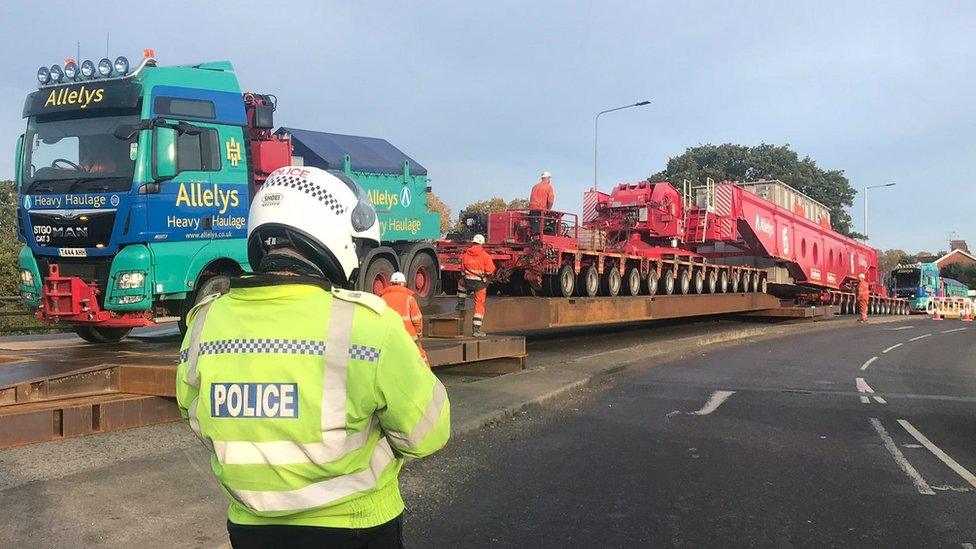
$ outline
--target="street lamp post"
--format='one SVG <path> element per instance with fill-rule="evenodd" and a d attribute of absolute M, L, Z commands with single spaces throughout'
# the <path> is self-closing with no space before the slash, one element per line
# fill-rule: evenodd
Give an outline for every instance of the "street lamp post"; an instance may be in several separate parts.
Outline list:
<path fill-rule="evenodd" d="M 885 184 L 882 184 L 870 186 L 865 186 L 863 189 L 864 194 L 863 209 L 863 227 L 865 240 L 868 240 L 868 195 L 867 191 L 874 188 L 891 187 L 896 185 L 896 183 L 889 183 Z"/>
<path fill-rule="evenodd" d="M 598 161 L 598 124 L 600 116 L 607 113 L 630 108 L 644 106 L 650 104 L 650 100 L 644 100 L 636 103 L 613 108 L 601 111 L 596 115 L 594 125 L 594 167 L 593 190 L 597 189 Z"/>

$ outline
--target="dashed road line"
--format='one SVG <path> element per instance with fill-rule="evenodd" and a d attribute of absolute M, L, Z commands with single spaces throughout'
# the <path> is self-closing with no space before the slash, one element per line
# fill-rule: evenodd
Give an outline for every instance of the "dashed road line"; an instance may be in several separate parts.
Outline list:
<path fill-rule="evenodd" d="M 885 331 L 897 331 L 914 328 L 913 324 L 908 326 L 904 326 L 891 328 L 886 328 Z"/>
<path fill-rule="evenodd" d="M 878 359 L 878 358 L 879 357 L 875 356 L 865 362 L 860 368 L 861 372 L 867 369 L 874 361 Z"/>
<path fill-rule="evenodd" d="M 961 328 L 957 328 L 953 329 L 945 330 L 941 332 L 943 334 L 957 332 L 967 330 L 966 326 Z"/>
<path fill-rule="evenodd" d="M 919 493 L 925 495 L 934 495 L 936 494 L 916 469 L 909 463 L 907 459 L 897 446 L 882 424 L 880 420 L 876 418 L 870 418 L 870 422 L 877 432 L 882 440 L 884 446 L 888 451 L 896 463 L 911 480 L 913 484 Z"/>
<path fill-rule="evenodd" d="M 693 412 L 687 412 L 686 415 L 702 416 L 711 414 L 716 410 L 731 396 L 736 392 L 734 391 L 719 390 L 713 392 L 706 403 L 700 409 Z M 676 410 L 667 414 L 668 418 L 684 413 L 680 411 Z"/>
<path fill-rule="evenodd" d="M 856 386 L 859 393 L 865 393 L 870 394 L 871 398 L 873 398 L 880 404 L 886 404 L 886 400 L 883 398 L 878 396 L 874 396 L 874 391 L 861 376 L 856 379 Z M 862 403 L 869 403 L 870 401 L 869 396 L 862 395 L 860 399 Z"/>
<path fill-rule="evenodd" d="M 951 469 L 958 474 L 972 486 L 976 488 L 976 477 L 969 471 L 933 443 L 913 426 L 911 423 L 903 419 L 899 419 L 898 422 L 903 428 Z"/>
<path fill-rule="evenodd" d="M 898 343 L 896 344 L 891 346 L 887 348 L 882 351 L 883 354 L 902 346 L 904 344 L 902 343 Z"/>
<path fill-rule="evenodd" d="M 910 342 L 913 342 L 924 338 L 929 337 L 933 334 L 930 333 L 922 335 L 909 339 Z"/>

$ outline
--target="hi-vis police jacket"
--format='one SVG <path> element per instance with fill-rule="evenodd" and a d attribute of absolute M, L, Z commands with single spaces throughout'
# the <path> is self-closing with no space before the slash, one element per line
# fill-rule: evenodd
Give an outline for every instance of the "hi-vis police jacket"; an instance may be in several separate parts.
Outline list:
<path fill-rule="evenodd" d="M 236 524 L 282 524 L 366 529 L 390 521 L 404 511 L 397 480 L 405 456 L 423 457 L 445 446 L 450 434 L 449 402 L 444 388 L 421 359 L 416 345 L 406 333 L 400 316 L 372 294 L 324 288 L 312 279 L 260 275 L 236 280 L 229 294 L 200 304 L 191 311 L 177 371 L 177 398 L 183 417 L 212 452 L 211 466 L 230 502 L 227 518 Z"/>

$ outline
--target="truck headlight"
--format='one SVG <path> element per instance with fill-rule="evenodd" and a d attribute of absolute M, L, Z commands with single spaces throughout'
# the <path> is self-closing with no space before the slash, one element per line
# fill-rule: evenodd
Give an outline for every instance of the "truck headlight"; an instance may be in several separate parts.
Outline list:
<path fill-rule="evenodd" d="M 27 286 L 34 286 L 34 279 L 32 271 L 25 269 L 21 269 L 20 274 L 21 284 Z"/>
<path fill-rule="evenodd" d="M 116 284 L 117 289 L 124 290 L 142 288 L 145 282 L 145 273 L 141 271 L 124 271 L 119 274 Z"/>

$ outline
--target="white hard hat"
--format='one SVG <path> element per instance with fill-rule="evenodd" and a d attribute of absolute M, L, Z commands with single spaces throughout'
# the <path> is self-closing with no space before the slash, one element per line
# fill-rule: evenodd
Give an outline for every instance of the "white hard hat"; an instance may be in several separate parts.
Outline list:
<path fill-rule="evenodd" d="M 273 171 L 252 200 L 248 222 L 248 258 L 253 268 L 257 268 L 262 258 L 274 247 L 292 247 L 319 267 L 330 281 L 340 285 L 345 284 L 359 266 L 362 254 L 380 242 L 380 231 L 375 211 L 366 194 L 352 179 L 341 173 L 328 172 L 314 167 L 290 166 Z"/>
<path fill-rule="evenodd" d="M 390 280 L 392 284 L 397 285 L 406 285 L 406 278 L 403 273 L 398 271 L 399 272 L 394 272 L 391 276 Z"/>
<path fill-rule="evenodd" d="M 476 244 L 484 244 L 485 242 L 485 237 L 481 234 L 477 234 L 472 238 L 472 242 Z"/>
<path fill-rule="evenodd" d="M 550 172 L 546 171 L 543 171 L 541 175 L 542 178 L 547 178 L 551 177 L 551 176 Z"/>
<path fill-rule="evenodd" d="M 859 279 L 865 279 L 865 275 L 864 273 L 860 273 L 858 276 Z"/>

